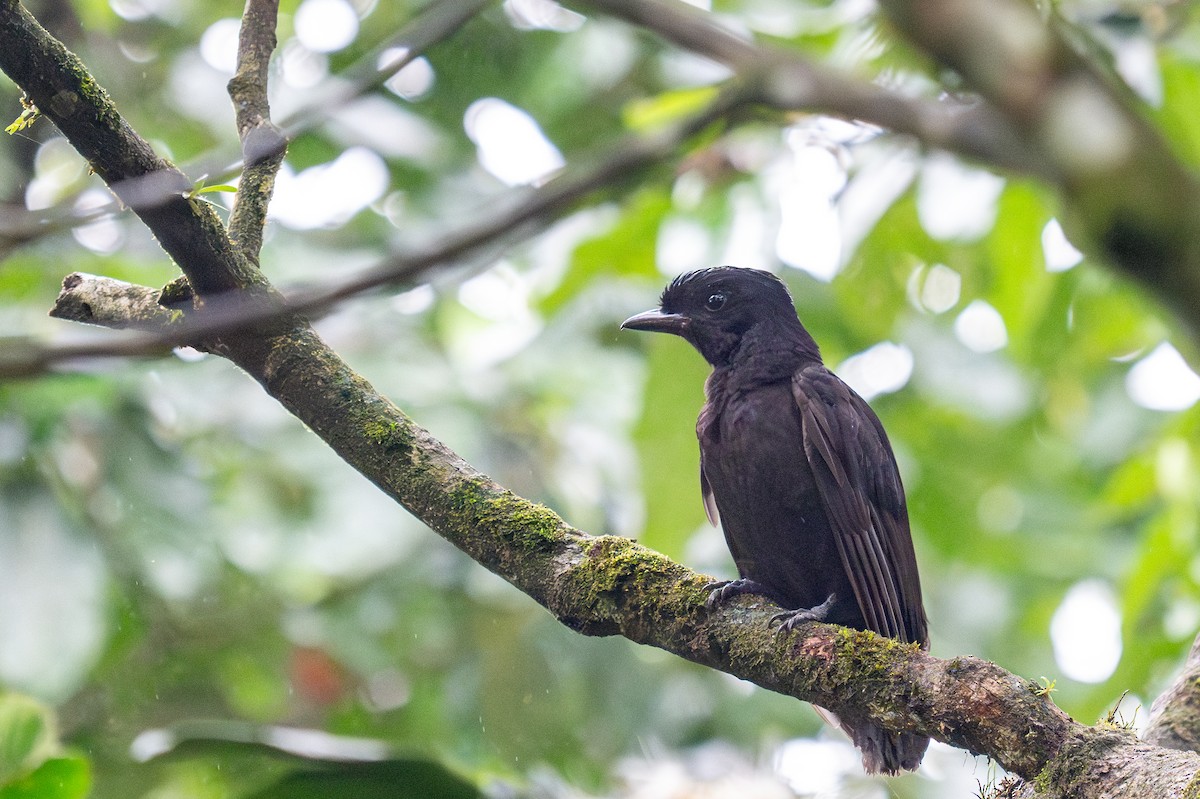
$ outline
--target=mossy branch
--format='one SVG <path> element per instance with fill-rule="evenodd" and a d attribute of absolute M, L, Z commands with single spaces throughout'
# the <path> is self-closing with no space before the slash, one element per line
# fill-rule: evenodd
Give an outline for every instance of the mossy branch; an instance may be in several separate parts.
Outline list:
<path fill-rule="evenodd" d="M 221 221 L 207 202 L 189 196 L 193 183 L 172 164 L 156 155 L 150 145 L 128 125 L 109 96 L 78 58 L 47 32 L 17 0 L 1 0 L 0 5 L 0 68 L 19 86 L 47 119 L 51 120 L 115 194 L 143 220 L 202 297 L 265 285 L 256 269 L 232 248 Z"/>
<path fill-rule="evenodd" d="M 572 527 L 547 508 L 515 495 L 472 467 L 379 394 L 304 325 L 289 332 L 260 339 L 240 339 L 227 356 L 261 382 L 265 389 L 334 449 L 347 462 L 441 536 L 536 600 L 567 626 L 587 635 L 620 635 L 747 680 L 774 691 L 819 704 L 845 716 L 869 718 L 893 728 L 919 731 L 970 751 L 986 754 L 1014 773 L 1051 784 L 1092 780 L 1102 786 L 1104 773 L 1121 773 L 1127 782 L 1154 779 L 1159 788 L 1169 772 L 1174 787 L 1153 797 L 1176 797 L 1200 767 L 1200 756 L 1157 748 L 1110 730 L 1079 725 L 1054 706 L 1042 687 L 977 658 L 941 659 L 875 634 L 820 624 L 807 624 L 791 636 L 777 636 L 767 621 L 779 609 L 757 598 L 743 598 L 710 614 L 704 608 L 708 578 L 626 538 L 589 535 Z M 97 288 L 94 280 L 65 287 L 64 294 Z M 85 301 L 60 302 L 60 317 Z M 133 290 L 116 286 L 107 292 L 126 296 Z"/>

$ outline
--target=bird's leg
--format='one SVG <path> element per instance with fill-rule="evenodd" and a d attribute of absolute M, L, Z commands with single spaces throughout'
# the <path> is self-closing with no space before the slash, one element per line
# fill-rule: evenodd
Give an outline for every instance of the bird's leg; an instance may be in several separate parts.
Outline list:
<path fill-rule="evenodd" d="M 706 608 L 710 611 L 734 597 L 745 594 L 756 594 L 771 597 L 771 592 L 763 585 L 747 578 L 740 578 L 732 581 L 718 581 L 707 584 L 705 588 L 711 591 L 705 603 Z"/>
<path fill-rule="evenodd" d="M 779 625 L 777 634 L 785 634 L 792 631 L 796 626 L 807 621 L 824 621 L 827 617 L 836 600 L 836 594 L 832 592 L 823 603 L 814 607 L 787 611 L 774 615 L 769 621 L 770 626 Z"/>

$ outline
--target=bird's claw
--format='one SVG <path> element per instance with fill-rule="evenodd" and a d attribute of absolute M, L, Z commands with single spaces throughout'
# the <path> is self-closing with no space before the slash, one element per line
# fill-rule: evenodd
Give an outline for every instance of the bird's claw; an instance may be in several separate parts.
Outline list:
<path fill-rule="evenodd" d="M 728 586 L 731 581 L 722 580 L 708 583 L 704 586 L 704 590 L 709 592 L 705 602 L 705 607 L 707 611 L 713 611 L 721 602 L 724 596 L 724 589 Z"/>
<path fill-rule="evenodd" d="M 769 628 L 778 626 L 776 632 L 777 636 L 789 633 L 802 623 L 810 621 L 824 621 L 828 616 L 829 612 L 836 601 L 836 594 L 832 592 L 823 603 L 814 607 L 786 611 L 773 615 L 768 623 Z"/>
<path fill-rule="evenodd" d="M 705 590 L 711 591 L 705 602 L 705 606 L 708 611 L 713 611 L 721 604 L 737 596 L 744 594 L 766 594 L 765 588 L 760 584 L 745 578 L 741 578 L 731 581 L 715 581 L 705 585 Z"/>

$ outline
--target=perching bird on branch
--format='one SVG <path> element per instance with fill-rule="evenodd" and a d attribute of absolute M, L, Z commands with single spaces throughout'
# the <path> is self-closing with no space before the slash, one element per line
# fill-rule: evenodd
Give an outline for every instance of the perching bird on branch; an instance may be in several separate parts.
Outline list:
<path fill-rule="evenodd" d="M 816 342 L 801 324 L 785 284 L 767 271 L 719 266 L 681 275 L 664 290 L 659 308 L 630 317 L 621 327 L 675 334 L 689 341 L 713 367 L 697 426 L 701 455 L 701 492 L 710 521 L 720 523 L 741 578 L 716 586 L 708 601 L 711 607 L 742 593 L 762 594 L 790 610 L 776 617 L 783 631 L 810 619 L 865 629 L 928 649 L 927 626 L 903 489 L 893 452 L 879 420 L 864 400 L 824 366 Z M 834 718 L 861 750 L 866 771 L 891 773 L 918 768 L 930 739 L 914 733 L 886 731 L 864 719 Z"/>

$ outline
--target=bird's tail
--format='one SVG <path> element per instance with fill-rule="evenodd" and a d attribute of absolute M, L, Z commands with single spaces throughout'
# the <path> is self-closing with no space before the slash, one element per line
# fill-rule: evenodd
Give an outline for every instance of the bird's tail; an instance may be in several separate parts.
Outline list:
<path fill-rule="evenodd" d="M 913 771 L 919 767 L 930 741 L 927 736 L 909 732 L 896 733 L 885 730 L 872 723 L 864 721 L 849 722 L 840 718 L 835 714 L 818 706 L 813 706 L 819 715 L 832 726 L 842 729 L 851 739 L 861 753 L 865 771 L 870 774 L 881 773 L 895 775 L 903 770 Z"/>

